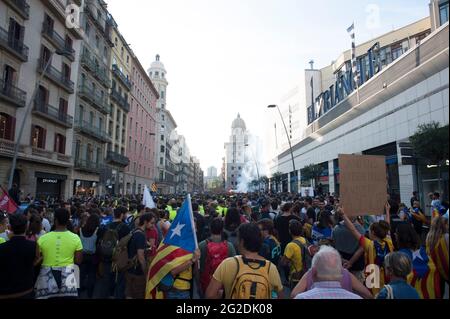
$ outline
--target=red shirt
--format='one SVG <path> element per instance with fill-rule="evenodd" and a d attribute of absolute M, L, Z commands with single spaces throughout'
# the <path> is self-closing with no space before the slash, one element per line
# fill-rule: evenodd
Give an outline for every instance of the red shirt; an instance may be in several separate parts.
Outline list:
<path fill-rule="evenodd" d="M 151 240 L 152 238 L 154 241 L 154 245 L 151 247 L 149 247 L 149 256 L 155 256 L 157 249 L 159 245 L 158 237 L 158 232 L 155 225 L 151 229 L 147 229 L 146 232 L 146 240 L 147 242 Z"/>

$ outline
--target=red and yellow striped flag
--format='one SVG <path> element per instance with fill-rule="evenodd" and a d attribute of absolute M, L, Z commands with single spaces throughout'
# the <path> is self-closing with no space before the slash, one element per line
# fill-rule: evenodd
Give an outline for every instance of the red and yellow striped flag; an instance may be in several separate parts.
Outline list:
<path fill-rule="evenodd" d="M 158 249 L 155 257 L 151 263 L 148 273 L 145 299 L 157 299 L 161 298 L 161 294 L 159 293 L 157 288 L 160 282 L 174 269 L 190 260 L 194 258 L 194 253 L 198 248 L 191 202 L 190 194 L 179 211 L 168 232 L 165 238 Z"/>

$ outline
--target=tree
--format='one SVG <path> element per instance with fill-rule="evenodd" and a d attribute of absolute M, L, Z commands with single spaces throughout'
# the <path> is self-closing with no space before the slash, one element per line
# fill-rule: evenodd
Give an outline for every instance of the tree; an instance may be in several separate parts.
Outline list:
<path fill-rule="evenodd" d="M 262 184 L 264 188 L 264 190 L 267 190 L 268 188 L 269 182 L 269 178 L 267 176 L 264 176 L 260 177 L 260 181 L 259 179 L 260 184 Z"/>
<path fill-rule="evenodd" d="M 417 132 L 409 138 L 413 147 L 415 156 L 422 165 L 437 165 L 438 169 L 438 173 L 439 189 L 442 190 L 441 183 L 441 169 L 442 165 L 445 165 L 445 161 L 449 159 L 449 125 L 441 127 L 440 123 L 435 122 L 419 125 Z"/>
<path fill-rule="evenodd" d="M 275 182 L 276 186 L 276 190 L 278 193 L 278 186 L 279 184 L 282 180 L 284 174 L 280 172 L 277 172 L 272 175 L 272 181 Z"/>
<path fill-rule="evenodd" d="M 301 174 L 305 179 L 310 180 L 314 180 L 315 184 L 316 187 L 318 184 L 319 179 L 322 174 L 324 170 L 322 166 L 320 165 L 315 164 L 311 164 L 303 168 L 303 169 L 301 172 Z"/>
<path fill-rule="evenodd" d="M 248 187 L 252 189 L 254 191 L 258 188 L 259 184 L 259 181 L 256 179 L 248 183 Z"/>

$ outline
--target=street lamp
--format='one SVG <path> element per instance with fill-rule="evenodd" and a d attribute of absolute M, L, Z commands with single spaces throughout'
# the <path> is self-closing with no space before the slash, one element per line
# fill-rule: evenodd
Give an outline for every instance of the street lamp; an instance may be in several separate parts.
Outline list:
<path fill-rule="evenodd" d="M 260 182 L 261 182 L 260 178 L 259 167 L 258 163 L 256 159 L 256 157 L 252 149 L 250 149 L 253 157 L 253 159 L 255 163 L 257 172 L 258 180 L 258 190 L 261 191 Z M 245 147 L 250 147 L 250 145 L 249 144 L 245 144 Z"/>
<path fill-rule="evenodd" d="M 282 114 L 278 105 L 269 105 L 268 108 L 277 108 L 278 111 L 285 129 L 286 134 L 288 141 L 290 149 L 291 156 L 293 168 L 295 175 L 297 177 L 297 174 L 295 164 L 294 157 L 291 140 Z M 294 179 L 297 183 L 297 178 Z"/>
<path fill-rule="evenodd" d="M 67 51 L 58 49 L 51 54 L 43 69 L 41 74 L 36 82 L 34 90 L 30 100 L 26 108 L 24 116 L 22 120 L 21 125 L 17 139 L 16 144 L 15 142 L 13 159 L 10 173 L 8 185 L 8 190 L 12 188 L 13 181 L 14 177 L 14 173 L 16 169 L 17 160 L 20 143 L 23 133 L 27 118 L 28 118 L 32 108 L 32 103 L 35 101 L 40 83 L 42 80 L 51 64 L 53 56 L 55 55 L 70 57 L 71 53 Z"/>

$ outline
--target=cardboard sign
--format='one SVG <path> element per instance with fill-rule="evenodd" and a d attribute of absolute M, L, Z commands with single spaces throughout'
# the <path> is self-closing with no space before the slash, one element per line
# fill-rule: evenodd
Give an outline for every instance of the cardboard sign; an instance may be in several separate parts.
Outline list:
<path fill-rule="evenodd" d="M 348 155 L 339 155 L 340 181 L 340 202 L 345 211 L 346 215 L 351 216 L 378 215 L 384 214 L 384 208 L 387 201 L 387 183 L 386 162 L 384 156 Z"/>

